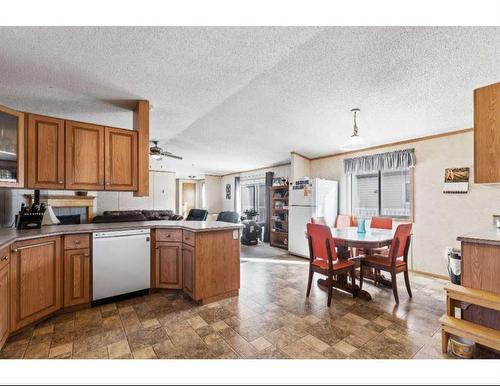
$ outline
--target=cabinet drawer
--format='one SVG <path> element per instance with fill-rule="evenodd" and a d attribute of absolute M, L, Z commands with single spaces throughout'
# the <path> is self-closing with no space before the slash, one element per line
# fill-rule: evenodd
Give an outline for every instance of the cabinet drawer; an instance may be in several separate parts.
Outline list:
<path fill-rule="evenodd" d="M 64 250 L 73 249 L 89 248 L 89 234 L 78 234 L 76 235 L 68 235 L 64 237 Z"/>
<path fill-rule="evenodd" d="M 7 247 L 0 249 L 0 270 L 9 264 L 9 259 L 10 255 L 9 248 Z"/>
<path fill-rule="evenodd" d="M 190 245 L 194 247 L 195 245 L 195 233 L 190 231 L 183 231 L 183 243 Z"/>
<path fill-rule="evenodd" d="M 182 230 L 178 229 L 156 229 L 156 241 L 164 241 L 181 242 L 182 240 Z"/>

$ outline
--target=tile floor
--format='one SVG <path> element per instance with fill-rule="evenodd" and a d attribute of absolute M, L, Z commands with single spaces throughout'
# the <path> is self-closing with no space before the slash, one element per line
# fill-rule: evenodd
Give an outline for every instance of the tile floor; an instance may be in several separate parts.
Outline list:
<path fill-rule="evenodd" d="M 400 278 L 400 306 L 395 306 L 390 288 L 372 286 L 367 282 L 366 289 L 374 296 L 370 303 L 336 291 L 331 308 L 326 308 L 326 294 L 314 286 L 309 299 L 305 298 L 308 265 L 305 260 L 288 256 L 285 251 L 261 245 L 242 248 L 241 281 L 240 296 L 200 307 L 179 292 L 163 292 L 53 317 L 12 337 L 0 353 L 0 358 L 96 358 L 172 359 L 177 358 L 316 358 L 320 359 L 365 358 L 449 358 L 440 351 L 441 336 L 438 319 L 444 311 L 443 281 L 416 274 L 411 275 L 414 298 L 410 301 Z"/>

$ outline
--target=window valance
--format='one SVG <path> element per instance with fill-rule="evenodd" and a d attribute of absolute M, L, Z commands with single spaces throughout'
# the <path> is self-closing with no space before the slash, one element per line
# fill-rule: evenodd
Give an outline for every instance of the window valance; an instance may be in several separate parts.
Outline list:
<path fill-rule="evenodd" d="M 345 173 L 349 174 L 363 172 L 368 172 L 382 170 L 392 170 L 403 169 L 415 166 L 416 163 L 415 152 L 413 148 L 411 149 L 407 149 L 365 156 L 346 159 L 344 161 L 344 169 Z"/>

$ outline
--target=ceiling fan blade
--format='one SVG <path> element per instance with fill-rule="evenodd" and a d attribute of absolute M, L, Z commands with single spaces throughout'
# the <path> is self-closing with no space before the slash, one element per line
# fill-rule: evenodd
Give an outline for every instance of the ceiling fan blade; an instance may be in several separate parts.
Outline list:
<path fill-rule="evenodd" d="M 160 154 L 163 156 L 165 156 L 181 160 L 183 159 L 183 157 L 175 155 L 175 154 L 165 151 L 164 151 Z"/>

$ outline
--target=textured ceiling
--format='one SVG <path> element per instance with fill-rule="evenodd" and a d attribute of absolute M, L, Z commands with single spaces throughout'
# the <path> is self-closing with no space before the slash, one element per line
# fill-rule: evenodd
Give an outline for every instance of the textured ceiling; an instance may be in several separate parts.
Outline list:
<path fill-rule="evenodd" d="M 472 126 L 472 89 L 500 80 L 500 28 L 468 27 L 369 27 L 164 27 L 160 28 L 116 27 L 59 27 L 23 28 L 3 27 L 0 31 L 0 104 L 24 110 L 123 127 L 131 127 L 133 99 L 149 99 L 154 107 L 151 112 L 151 138 L 160 140 L 163 147 L 184 157 L 184 161 L 174 161 L 175 168 L 182 174 L 221 174 L 286 162 L 291 150 L 313 157 L 336 152 L 351 133 L 352 124 L 351 107 L 361 108 L 358 122 L 361 134 L 373 145 L 464 128 Z"/>

